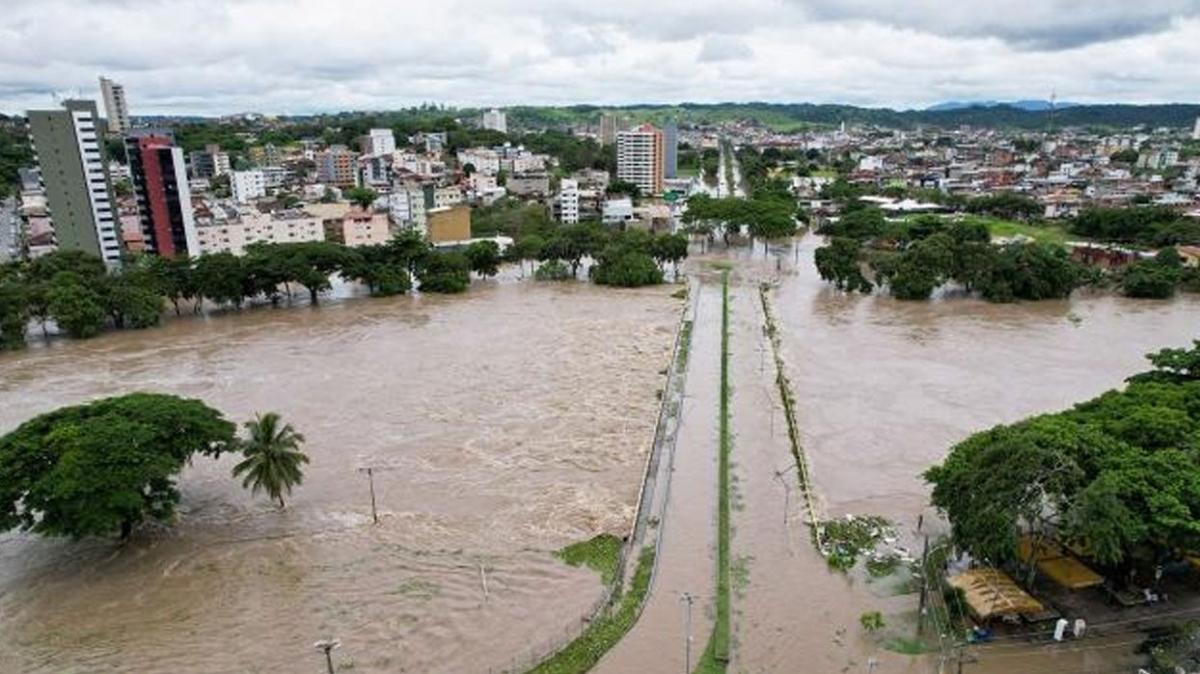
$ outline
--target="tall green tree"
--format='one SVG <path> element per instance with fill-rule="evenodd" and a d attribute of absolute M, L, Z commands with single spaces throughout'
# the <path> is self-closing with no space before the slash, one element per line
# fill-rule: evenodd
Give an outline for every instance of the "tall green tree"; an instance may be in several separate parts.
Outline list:
<path fill-rule="evenodd" d="M 25 336 L 29 315 L 28 299 L 24 289 L 16 279 L 0 278 L 0 350 L 14 350 L 24 348 L 26 344 Z"/>
<path fill-rule="evenodd" d="M 290 494 L 294 486 L 301 484 L 303 477 L 302 466 L 310 461 L 299 448 L 305 440 L 304 436 L 296 432 L 291 425 L 281 423 L 280 414 L 270 412 L 244 424 L 248 437 L 238 442 L 239 448 L 245 458 L 233 467 L 233 477 L 243 477 L 243 487 L 251 489 L 252 495 L 264 490 L 271 499 L 277 501 L 280 508 L 285 508 L 284 494 Z"/>
<path fill-rule="evenodd" d="M 364 211 L 372 209 L 375 202 L 379 196 L 377 191 L 369 187 L 356 186 L 345 191 L 344 196 L 350 203 L 358 206 Z"/>
<path fill-rule="evenodd" d="M 179 500 L 175 477 L 196 453 L 214 457 L 227 450 L 234 437 L 234 426 L 217 411 L 200 402 L 161 394 L 137 393 L 65 407 L 36 417 L 0 438 L 0 530 L 21 529 L 47 535 L 80 537 L 118 534 L 127 539 L 136 525 L 149 519 L 164 521 L 170 519 Z"/>
<path fill-rule="evenodd" d="M 106 317 L 103 298 L 95 291 L 77 274 L 65 271 L 58 273 L 50 283 L 47 298 L 48 309 L 56 324 L 70 336 L 76 338 L 88 338 L 96 336 L 104 329 Z"/>

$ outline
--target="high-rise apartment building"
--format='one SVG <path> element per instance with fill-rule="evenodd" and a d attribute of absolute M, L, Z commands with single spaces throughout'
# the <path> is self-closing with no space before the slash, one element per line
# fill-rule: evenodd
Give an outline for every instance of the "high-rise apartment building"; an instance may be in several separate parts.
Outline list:
<path fill-rule="evenodd" d="M 239 203 L 247 203 L 253 200 L 266 196 L 267 192 L 266 178 L 263 170 L 255 169 L 256 170 L 232 171 L 230 183 L 232 197 Z"/>
<path fill-rule="evenodd" d="M 559 221 L 564 224 L 575 224 L 579 222 L 579 189 L 578 180 L 563 178 L 560 183 L 560 189 L 557 200 L 556 209 Z"/>
<path fill-rule="evenodd" d="M 1200 117 L 1197 117 L 1192 135 L 1192 140 L 1200 140 Z"/>
<path fill-rule="evenodd" d="M 599 132 L 601 144 L 606 146 L 615 143 L 619 126 L 617 114 L 609 113 L 602 113 L 599 126 L 600 130 Z"/>
<path fill-rule="evenodd" d="M 357 156 L 344 146 L 336 145 L 316 154 L 315 159 L 317 170 L 318 181 L 323 183 L 346 187 L 355 185 L 357 181 Z"/>
<path fill-rule="evenodd" d="M 486 111 L 482 115 L 481 126 L 485 129 L 495 130 L 503 133 L 507 133 L 506 113 L 498 109 L 494 108 Z"/>
<path fill-rule="evenodd" d="M 643 195 L 657 195 L 663 193 L 664 142 L 662 131 L 648 123 L 636 128 L 617 132 L 616 136 L 617 154 L 617 179 L 635 184 Z"/>
<path fill-rule="evenodd" d="M 104 77 L 100 77 L 100 85 L 108 126 L 108 132 L 117 135 L 126 133 L 131 127 L 128 109 L 123 86 Z"/>
<path fill-rule="evenodd" d="M 95 101 L 66 100 L 61 110 L 27 111 L 27 119 L 44 187 L 56 242 L 60 249 L 82 250 L 97 255 L 112 265 L 119 264 L 122 246 L 117 234 L 117 220 L 112 190 L 97 129 L 99 118 Z"/>
<path fill-rule="evenodd" d="M 187 255 L 196 256 L 201 253 L 193 212 L 183 150 L 175 145 L 169 136 L 149 132 L 144 134 L 130 134 L 125 141 L 133 187 L 136 197 L 145 251 L 165 257 L 171 257 Z"/>
<path fill-rule="evenodd" d="M 368 134 L 360 139 L 361 150 L 363 154 L 374 156 L 378 156 L 390 154 L 396 152 L 396 144 L 395 137 L 391 129 L 381 128 L 369 129 Z"/>
<path fill-rule="evenodd" d="M 227 174 L 231 172 L 231 163 L 228 153 L 222 151 L 219 145 L 209 143 L 203 151 L 192 152 L 189 156 L 193 178 L 208 179 Z"/>
<path fill-rule="evenodd" d="M 663 130 L 664 144 L 664 174 L 665 178 L 673 179 L 677 177 L 678 150 L 678 127 L 674 121 L 670 121 L 665 125 Z"/>

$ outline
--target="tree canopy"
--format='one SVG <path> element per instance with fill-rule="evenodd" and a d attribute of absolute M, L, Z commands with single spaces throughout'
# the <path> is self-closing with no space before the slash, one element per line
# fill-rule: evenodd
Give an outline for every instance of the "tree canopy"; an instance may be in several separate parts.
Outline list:
<path fill-rule="evenodd" d="M 138 393 L 65 407 L 36 417 L 0 438 L 0 530 L 20 529 L 48 535 L 78 537 L 120 534 L 127 538 L 135 525 L 147 520 L 167 520 L 172 516 L 180 495 L 175 484 L 176 476 L 195 453 L 215 457 L 228 449 L 234 437 L 234 425 L 200 401 L 160 394 Z"/>
<path fill-rule="evenodd" d="M 979 558 L 998 563 L 1015 560 L 1018 538 L 1022 534 L 1051 535 L 1085 550 L 1102 565 L 1125 565 L 1140 549 L 1160 559 L 1178 552 L 1200 549 L 1200 364 L 1200 339 L 1189 349 L 1168 349 L 1148 356 L 1156 369 L 1131 378 L 1125 390 L 1113 390 L 1064 412 L 1044 415 L 979 433 L 953 447 L 944 462 L 929 469 L 924 476 L 933 486 L 932 502 L 950 519 L 956 544 Z"/>

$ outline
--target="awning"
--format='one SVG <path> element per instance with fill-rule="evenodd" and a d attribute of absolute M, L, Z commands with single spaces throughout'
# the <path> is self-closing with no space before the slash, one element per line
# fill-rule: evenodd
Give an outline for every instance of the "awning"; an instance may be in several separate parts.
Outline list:
<path fill-rule="evenodd" d="M 949 578 L 947 583 L 956 588 L 961 589 L 968 607 L 975 618 L 984 621 L 1008 615 L 1037 614 L 1044 612 L 1046 607 L 1023 590 L 1007 575 L 1001 571 L 991 568 L 979 568 L 970 570 Z"/>
<path fill-rule="evenodd" d="M 1103 577 L 1098 574 L 1075 558 L 1070 556 L 1053 542 L 1042 542 L 1035 549 L 1029 536 L 1023 536 L 1019 543 L 1019 553 L 1022 561 L 1027 562 L 1032 558 L 1036 563 L 1038 570 L 1057 584 L 1072 590 L 1078 590 L 1103 585 Z"/>

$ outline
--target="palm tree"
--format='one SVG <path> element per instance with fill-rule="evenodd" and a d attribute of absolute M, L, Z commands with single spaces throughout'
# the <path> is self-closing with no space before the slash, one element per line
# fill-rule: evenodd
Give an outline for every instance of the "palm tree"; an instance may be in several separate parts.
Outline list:
<path fill-rule="evenodd" d="M 244 459 L 233 468 L 233 477 L 245 475 L 242 485 L 251 489 L 252 495 L 264 489 L 271 499 L 278 501 L 280 508 L 285 507 L 283 493 L 290 494 L 293 486 L 301 483 L 303 478 L 301 465 L 309 462 L 308 456 L 299 450 L 299 445 L 305 441 L 304 436 L 296 432 L 290 424 L 280 424 L 280 414 L 273 412 L 256 416 L 256 420 L 244 423 L 250 437 L 240 442 Z"/>

